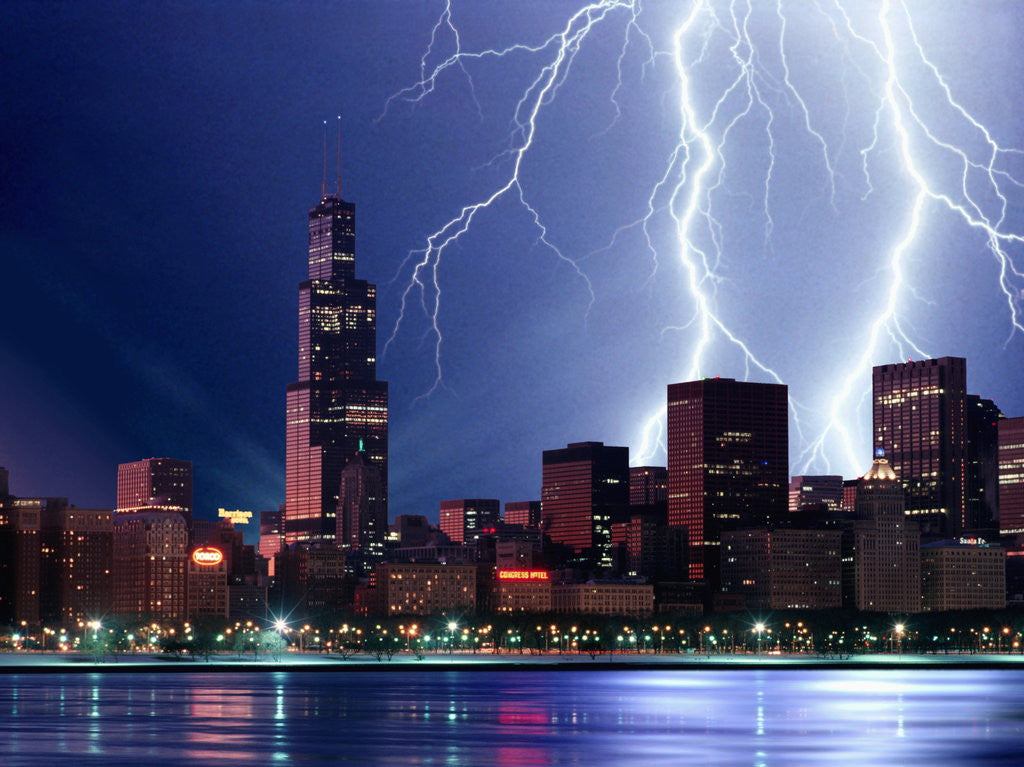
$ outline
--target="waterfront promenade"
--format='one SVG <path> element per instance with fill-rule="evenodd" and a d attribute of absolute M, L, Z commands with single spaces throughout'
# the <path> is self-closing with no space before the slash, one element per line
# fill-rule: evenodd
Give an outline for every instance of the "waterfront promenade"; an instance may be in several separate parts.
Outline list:
<path fill-rule="evenodd" d="M 1024 655 L 1003 653 L 871 653 L 847 655 L 788 654 L 604 653 L 592 655 L 585 653 L 431 653 L 420 656 L 405 651 L 391 656 L 362 653 L 347 656 L 310 652 L 284 652 L 276 656 L 261 654 L 258 658 L 232 653 L 212 654 L 209 658 L 150 653 L 122 653 L 100 657 L 78 653 L 9 652 L 0 654 L 0 673 L 193 672 L 304 671 L 329 672 L 362 671 L 428 671 L 563 670 L 572 671 L 629 669 L 670 670 L 784 669 L 857 668 L 867 669 L 906 668 L 1000 668 L 1024 670 Z"/>

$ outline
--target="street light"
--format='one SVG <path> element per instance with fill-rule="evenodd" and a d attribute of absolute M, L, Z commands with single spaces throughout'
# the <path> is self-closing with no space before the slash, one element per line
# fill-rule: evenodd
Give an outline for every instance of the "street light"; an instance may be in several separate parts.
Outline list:
<path fill-rule="evenodd" d="M 766 628 L 765 624 L 762 622 L 757 622 L 754 627 L 754 631 L 756 632 L 757 636 L 757 654 L 760 654 L 761 648 L 762 635 Z"/>

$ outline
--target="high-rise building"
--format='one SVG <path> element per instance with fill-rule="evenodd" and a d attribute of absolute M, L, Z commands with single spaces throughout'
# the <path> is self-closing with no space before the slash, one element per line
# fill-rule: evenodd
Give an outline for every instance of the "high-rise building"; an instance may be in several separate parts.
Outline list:
<path fill-rule="evenodd" d="M 505 524 L 519 525 L 529 529 L 535 529 L 539 527 L 541 519 L 541 501 L 517 501 L 515 502 L 506 502 L 504 508 L 504 520 Z"/>
<path fill-rule="evenodd" d="M 34 624 L 40 620 L 41 558 L 41 542 L 40 535 L 41 515 L 50 499 L 7 498 L 0 498 L 0 624 L 17 625 L 21 623 Z"/>
<path fill-rule="evenodd" d="M 500 515 L 500 501 L 496 499 L 456 499 L 440 501 L 440 530 L 446 534 L 453 543 L 466 544 L 473 543 L 481 530 L 493 527 L 498 524 Z"/>
<path fill-rule="evenodd" d="M 920 534 L 917 523 L 904 514 L 904 491 L 891 465 L 879 456 L 861 480 L 856 497 L 855 519 L 843 533 L 843 597 L 845 606 L 867 611 L 913 613 L 921 611 L 921 571 Z"/>
<path fill-rule="evenodd" d="M 953 357 L 884 365 L 873 367 L 873 438 L 875 450 L 882 450 L 902 484 L 906 494 L 906 513 L 915 517 L 921 525 L 923 532 L 955 534 L 971 527 L 967 499 L 967 428 L 966 359 Z"/>
<path fill-rule="evenodd" d="M 839 529 L 757 529 L 722 531 L 722 590 L 727 593 L 744 595 L 747 608 L 788 609 L 826 609 L 842 607 L 840 552 L 842 533 Z"/>
<path fill-rule="evenodd" d="M 1024 534 L 1024 417 L 1002 419 L 998 426 L 998 504 L 999 529 L 1001 534 Z"/>
<path fill-rule="evenodd" d="M 788 473 L 788 388 L 783 384 L 740 382 L 732 379 L 716 378 L 668 385 L 667 421 L 668 473 L 668 525 L 686 528 L 689 540 L 689 579 L 704 581 L 712 588 L 718 587 L 721 530 L 765 526 L 786 513 Z"/>
<path fill-rule="evenodd" d="M 41 569 L 42 615 L 45 620 L 59 620 L 65 625 L 74 625 L 78 621 L 96 620 L 110 612 L 113 606 L 113 511 L 57 506 L 43 510 L 41 520 L 42 564 Z"/>
<path fill-rule="evenodd" d="M 118 465 L 117 512 L 122 513 L 141 511 L 167 511 L 182 514 L 188 521 L 192 512 L 193 494 L 193 471 L 191 461 L 178 460 L 169 458 L 151 458 Z"/>
<path fill-rule="evenodd" d="M 229 561 L 222 550 L 215 546 L 202 546 L 192 551 L 187 564 L 187 605 L 186 614 L 189 619 L 193 620 L 202 616 L 213 616 L 227 618 L 229 614 L 229 600 L 228 579 Z"/>
<path fill-rule="evenodd" d="M 282 550 L 284 543 L 284 537 L 282 525 L 283 510 L 274 511 L 266 510 L 259 513 L 260 534 L 258 546 L 258 554 L 268 561 L 268 575 L 273 576 L 275 572 L 275 557 Z"/>
<path fill-rule="evenodd" d="M 656 466 L 635 466 L 629 468 L 629 502 L 631 506 L 648 506 L 666 502 L 668 483 L 666 467 Z"/>
<path fill-rule="evenodd" d="M 319 204 L 309 211 L 308 279 L 299 285 L 298 334 L 298 380 L 287 389 L 285 542 L 334 543 L 337 530 L 336 516 L 342 469 L 362 450 L 380 472 L 386 510 L 388 438 L 388 383 L 376 379 L 376 286 L 355 277 L 355 206 L 333 194 L 324 194 Z"/>
<path fill-rule="evenodd" d="M 791 478 L 789 486 L 788 503 L 789 512 L 797 512 L 809 506 L 816 507 L 823 507 L 830 511 L 839 511 L 843 505 L 843 478 L 838 475 L 799 475 Z"/>
<path fill-rule="evenodd" d="M 188 549 L 188 533 L 186 521 L 180 514 L 164 512 L 139 512 L 115 515 L 113 553 L 114 613 L 124 616 L 141 616 L 157 620 L 184 620 L 187 611 L 186 592 Z"/>
<path fill-rule="evenodd" d="M 967 529 L 993 531 L 998 528 L 998 438 L 999 422 L 1004 416 L 992 400 L 969 394 L 966 399 L 967 453 L 966 459 L 967 473 L 966 492 L 967 514 Z"/>
<path fill-rule="evenodd" d="M 628 447 L 605 446 L 603 442 L 569 443 L 566 448 L 544 451 L 542 477 L 542 530 L 556 543 L 565 545 L 590 565 L 604 568 L 613 566 L 611 532 L 612 524 L 626 521 L 628 513 L 629 489 Z"/>
<path fill-rule="evenodd" d="M 387 519 L 383 483 L 380 468 L 369 461 L 364 452 L 360 452 L 351 459 L 341 473 L 337 516 L 337 544 L 344 550 L 358 554 L 358 558 L 365 563 L 376 562 L 383 558 L 385 540 L 387 532 Z"/>

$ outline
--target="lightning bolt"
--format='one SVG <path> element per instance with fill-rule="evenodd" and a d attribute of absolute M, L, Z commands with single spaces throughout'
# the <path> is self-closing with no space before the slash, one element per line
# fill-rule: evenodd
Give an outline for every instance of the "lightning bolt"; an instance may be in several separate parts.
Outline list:
<path fill-rule="evenodd" d="M 753 373 L 781 384 L 781 375 L 766 363 L 719 304 L 718 291 L 729 281 L 721 267 L 733 255 L 729 232 L 716 211 L 735 164 L 763 168 L 758 194 L 765 255 L 774 256 L 775 175 L 780 162 L 778 132 L 784 118 L 799 126 L 808 155 L 816 158 L 821 173 L 806 180 L 836 216 L 846 181 L 839 166 L 847 150 L 851 82 L 869 94 L 869 131 L 863 145 L 855 146 L 857 197 L 863 202 L 876 193 L 874 170 L 895 155 L 902 193 L 894 237 L 884 254 L 864 253 L 864 262 L 878 264 L 868 317 L 850 337 L 854 350 L 833 386 L 823 412 L 791 401 L 804 473 L 838 463 L 850 476 L 864 466 L 859 413 L 866 397 L 865 377 L 872 366 L 896 355 L 929 356 L 913 337 L 907 305 L 928 299 L 911 283 L 908 262 L 926 258 L 916 251 L 924 224 L 935 217 L 948 216 L 977 233 L 998 267 L 997 285 L 1009 312 L 1009 340 L 1023 328 L 1024 273 L 1013 251 L 1024 239 L 1008 222 L 1012 191 L 1024 188 L 1009 167 L 1022 152 L 1005 146 L 956 97 L 949 82 L 928 55 L 902 0 L 880 0 L 871 23 L 857 23 L 842 0 L 814 0 L 813 8 L 835 38 L 835 56 L 843 63 L 840 122 L 836 127 L 833 113 L 817 113 L 803 93 L 790 53 L 796 23 L 788 0 L 776 0 L 772 7 L 749 0 L 693 0 L 661 39 L 662 27 L 644 27 L 640 0 L 597 0 L 581 5 L 557 31 L 542 41 L 474 51 L 465 51 L 447 0 L 421 61 L 420 80 L 388 98 L 383 113 L 397 100 L 417 104 L 433 92 L 441 79 L 457 69 L 474 89 L 469 67 L 480 60 L 522 56 L 536 61 L 536 75 L 518 96 L 506 148 L 491 162 L 508 162 L 509 170 L 489 193 L 466 205 L 408 254 L 398 273 L 409 275 L 385 353 L 406 320 L 410 302 L 417 294 L 434 342 L 434 380 L 425 397 L 442 385 L 441 266 L 443 253 L 501 198 L 510 195 L 531 218 L 539 243 L 573 270 L 594 305 L 594 287 L 581 264 L 638 231 L 650 266 L 648 284 L 658 280 L 667 258 L 658 236 L 665 224 L 689 318 L 663 329 L 662 336 L 684 338 L 678 381 L 698 379 L 719 354 L 737 354 L 747 378 Z M 624 24 L 609 96 L 613 113 L 607 132 L 622 116 L 628 56 L 639 50 L 641 85 L 651 70 L 670 64 L 677 129 L 645 206 L 632 220 L 616 227 L 606 245 L 574 259 L 553 243 L 540 213 L 530 202 L 523 183 L 523 165 L 540 131 L 544 107 L 556 98 L 580 49 L 595 28 L 617 19 Z M 664 447 L 664 404 L 644 418 L 632 454 L 638 463 L 649 463 Z M 762 132 L 765 154 L 745 150 L 737 156 L 736 133 L 742 125 Z M 439 58 L 436 51 L 443 30 L 451 36 L 456 52 Z M 955 183 L 933 169 L 935 156 L 957 169 Z M 937 93 L 950 118 L 936 123 L 934 98 L 921 93 Z M 809 413 L 824 424 L 807 440 L 803 418 Z M 968 140 L 951 140 L 952 124 L 969 135 Z M 827 138 L 836 131 L 843 138 L 834 148 Z M 806 23 L 808 4 L 802 2 L 800 20 Z M 702 76 L 714 64 L 716 77 Z"/>

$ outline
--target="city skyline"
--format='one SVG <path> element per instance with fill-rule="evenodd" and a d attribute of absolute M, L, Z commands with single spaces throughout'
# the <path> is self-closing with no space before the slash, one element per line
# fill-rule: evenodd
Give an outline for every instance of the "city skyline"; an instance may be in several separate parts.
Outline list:
<path fill-rule="evenodd" d="M 380 346 L 397 316 L 403 281 L 391 281 L 411 249 L 474 192 L 474 175 L 454 163 L 456 145 L 481 164 L 501 149 L 492 139 L 470 141 L 477 119 L 468 90 L 448 81 L 415 111 L 393 101 L 385 118 L 374 123 L 388 98 L 415 77 L 440 5 L 417 10 L 415 19 L 356 14 L 350 29 L 326 31 L 317 55 L 306 52 L 304 23 L 281 9 L 266 11 L 259 23 L 280 23 L 296 74 L 305 66 L 332 67 L 362 75 L 311 96 L 254 65 L 237 40 L 205 37 L 200 28 L 219 29 L 229 21 L 214 8 L 170 24 L 220 65 L 195 71 L 196 92 L 186 91 L 165 46 L 160 11 L 144 11 L 131 27 L 103 12 L 61 15 L 54 30 L 30 23 L 25 6 L 12 6 L 26 34 L 11 45 L 25 77 L 9 78 L 16 112 L 29 118 L 11 129 L 20 150 L 12 165 L 12 203 L 3 217 L 6 249 L 14 255 L 3 303 L 7 332 L 0 353 L 4 369 L 0 464 L 10 468 L 18 495 L 65 495 L 82 507 L 114 507 L 114 465 L 152 455 L 172 456 L 195 463 L 195 515 L 207 518 L 217 507 L 275 509 L 284 499 L 283 387 L 294 377 L 294 289 L 303 268 L 302 212 L 312 205 L 321 179 L 321 120 L 343 114 L 342 173 L 345 196 L 359 206 L 363 277 L 381 286 Z M 638 424 L 669 383 L 685 380 L 669 370 L 684 343 L 666 340 L 658 325 L 687 306 L 663 285 L 641 296 L 651 261 L 636 245 L 585 260 L 597 301 L 589 313 L 579 278 L 552 254 L 535 248 L 536 230 L 513 210 L 495 218 L 442 267 L 452 289 L 446 307 L 448 386 L 421 400 L 431 381 L 429 343 L 422 347 L 422 326 L 405 326 L 381 361 L 381 377 L 392 382 L 393 450 L 390 513 L 436 513 L 438 499 L 462 497 L 535 498 L 540 487 L 539 452 L 581 439 L 631 446 L 634 460 L 657 464 L 636 454 Z M 809 370 L 791 336 L 808 331 L 809 321 L 796 304 L 809 288 L 794 275 L 793 265 L 814 272 L 833 293 L 863 291 L 838 257 L 826 275 L 815 262 L 764 257 L 753 240 L 746 266 L 768 279 L 764 298 L 780 302 L 768 311 L 759 296 L 734 292 L 729 301 L 750 299 L 750 316 L 762 310 L 784 334 L 783 347 L 758 353 L 779 370 L 798 403 L 811 391 L 838 384 L 844 371 L 824 346 Z M 928 352 L 973 359 L 969 390 L 991 398 L 1010 416 L 1024 412 L 1012 362 L 1020 357 L 1019 335 L 1004 349 L 1005 313 L 952 278 L 960 294 L 935 300 L 960 323 L 934 335 Z M 625 151 L 607 153 L 607 199 L 575 227 L 567 210 L 543 208 L 555 238 L 574 258 L 586 255 L 643 208 L 642 199 L 618 196 Z M 635 145 L 644 132 L 634 116 L 653 94 L 637 89 L 622 118 L 589 152 Z M 542 36 L 562 20 L 557 14 L 538 13 L 507 20 L 509 36 Z M 261 105 L 258 118 L 224 106 L 225 83 L 241 81 Z M 590 178 L 565 145 L 546 143 L 537 148 L 581 184 Z M 1012 108 L 984 100 L 973 104 L 1010 145 Z M 953 270 L 958 250 L 977 251 L 977 241 L 948 235 L 943 225 L 930 232 Z M 500 42 L 471 11 L 455 4 L 470 46 Z M 1018 13 L 1006 9 L 973 22 L 994 38 L 1015 27 Z M 916 15 L 923 44 L 946 64 L 954 53 L 934 36 L 938 24 Z M 741 378 L 747 373 L 736 359 L 722 359 L 703 372 Z M 504 102 L 483 88 L 481 107 L 490 129 Z M 396 61 L 381 71 L 365 65 L 382 40 Z M 605 81 L 581 76 L 565 84 L 607 96 Z M 943 69 L 953 78 L 983 71 L 988 60 Z M 819 318 L 842 357 L 845 330 Z M 542 202 L 562 187 L 546 188 L 535 167 L 530 180 Z M 671 76 L 656 68 L 651 91 L 671 92 Z M 823 465 L 805 472 L 792 445 L 789 473 L 829 473 Z M 84 73 L 56 90 L 60 72 L 78 67 Z M 603 128 L 616 111 L 609 105 L 592 116 Z M 449 136 L 435 131 L 443 115 L 456 118 Z M 592 56 L 614 49 L 618 40 L 595 41 Z M 49 311 L 33 314 L 28 302 L 43 296 Z M 470 465 L 470 472 L 448 477 L 445 465 Z M 870 438 L 869 416 L 864 410 L 859 428 Z M 52 203 L 64 213 L 55 224 L 48 217 Z M 157 210 L 154 197 L 181 203 Z M 779 226 L 800 222 L 779 212 Z M 64 117 L 53 105 L 69 103 Z"/>

